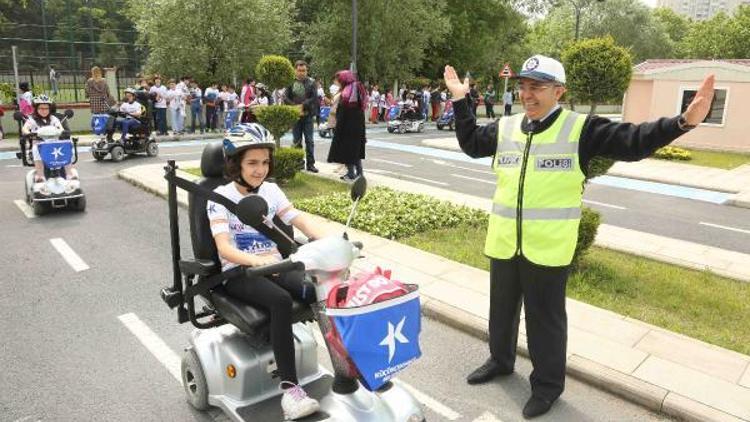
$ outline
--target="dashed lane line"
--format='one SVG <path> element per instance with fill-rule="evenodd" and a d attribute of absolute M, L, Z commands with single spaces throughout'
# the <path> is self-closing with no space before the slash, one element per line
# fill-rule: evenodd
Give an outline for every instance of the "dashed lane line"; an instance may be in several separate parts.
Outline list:
<path fill-rule="evenodd" d="M 609 208 L 621 210 L 625 210 L 628 208 L 620 206 L 599 202 L 585 199 L 581 201 L 587 204 L 596 205 Z"/>
<path fill-rule="evenodd" d="M 441 186 L 448 186 L 448 183 L 441 182 L 433 180 L 410 175 L 406 174 L 399 173 L 386 170 L 374 169 L 368 169 L 368 171 L 373 173 L 380 174 L 388 174 L 396 176 L 402 178 L 411 179 Z"/>
<path fill-rule="evenodd" d="M 407 168 L 411 168 L 414 166 L 413 165 L 382 159 L 374 158 L 372 158 L 368 161 L 372 161 L 384 163 L 393 165 Z"/>
<path fill-rule="evenodd" d="M 126 313 L 117 317 L 125 326 L 154 356 L 169 372 L 180 384 L 182 384 L 181 375 L 181 360 L 177 354 L 134 313 Z"/>
<path fill-rule="evenodd" d="M 717 224 L 704 222 L 699 222 L 700 226 L 701 225 L 722 229 L 737 232 L 746 234 L 750 234 L 750 230 L 743 229 L 727 226 L 725 226 Z"/>
<path fill-rule="evenodd" d="M 74 271 L 79 272 L 87 270 L 90 268 L 62 238 L 54 238 L 49 240 L 53 246 L 62 256 L 68 264 L 72 267 Z"/>
<path fill-rule="evenodd" d="M 456 174 L 451 174 L 451 176 L 458 178 L 474 181 L 487 184 L 494 185 L 497 183 L 494 181 L 490 181 L 473 177 Z"/>
<path fill-rule="evenodd" d="M 13 201 L 14 203 L 27 218 L 36 218 L 36 215 L 34 213 L 32 209 L 25 201 L 16 199 L 18 200 Z"/>

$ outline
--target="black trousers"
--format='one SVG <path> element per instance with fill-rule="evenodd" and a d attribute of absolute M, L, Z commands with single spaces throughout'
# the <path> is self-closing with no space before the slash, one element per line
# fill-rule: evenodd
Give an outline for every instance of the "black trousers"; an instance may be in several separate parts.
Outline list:
<path fill-rule="evenodd" d="M 528 348 L 533 367 L 530 377 L 531 390 L 533 394 L 550 401 L 557 399 L 564 389 L 565 377 L 567 337 L 567 318 L 565 308 L 565 293 L 569 267 L 548 267 L 536 265 L 523 257 L 517 256 L 509 260 L 491 259 L 490 276 L 491 280 L 490 293 L 489 341 L 491 356 L 506 370 L 511 371 L 515 364 L 521 304 L 523 300 Z"/>
<path fill-rule="evenodd" d="M 508 104 L 504 106 L 504 114 L 505 116 L 509 116 L 511 115 L 512 105 Z"/>
<path fill-rule="evenodd" d="M 249 278 L 245 276 L 236 277 L 228 280 L 225 286 L 226 291 L 232 296 L 244 302 L 267 311 L 270 317 L 270 339 L 279 374 L 281 380 L 298 383 L 296 372 L 295 357 L 292 327 L 292 298 L 310 304 L 315 301 L 315 290 L 312 284 L 304 282 L 304 271 L 293 271 L 269 277 L 263 277 Z"/>

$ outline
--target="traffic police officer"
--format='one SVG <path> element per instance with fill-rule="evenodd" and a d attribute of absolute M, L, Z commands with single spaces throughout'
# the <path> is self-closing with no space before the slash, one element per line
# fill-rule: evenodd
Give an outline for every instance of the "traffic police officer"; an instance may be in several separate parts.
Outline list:
<path fill-rule="evenodd" d="M 627 161 L 636 161 L 647 157 L 702 122 L 708 113 L 713 96 L 714 75 L 705 78 L 694 99 L 682 115 L 639 124 L 615 123 L 603 117 L 579 114 L 561 108 L 558 101 L 565 92 L 566 77 L 562 63 L 548 57 L 536 55 L 527 60 L 517 78 L 524 114 L 504 117 L 485 126 L 478 126 L 466 97 L 469 90 L 469 80 L 460 81 L 453 66 L 445 66 L 444 80 L 454 99 L 456 134 L 462 150 L 472 158 L 494 156 L 493 168 L 497 175 L 497 188 L 493 200 L 484 252 L 490 259 L 489 359 L 467 377 L 467 383 L 474 384 L 486 382 L 498 376 L 512 374 L 515 364 L 520 308 L 523 299 L 529 353 L 533 366 L 530 378 L 532 393 L 523 410 L 524 417 L 529 418 L 546 413 L 564 390 L 567 335 L 567 320 L 565 308 L 565 290 L 571 262 L 576 248 L 584 182 L 588 164 L 593 157 L 598 156 Z"/>

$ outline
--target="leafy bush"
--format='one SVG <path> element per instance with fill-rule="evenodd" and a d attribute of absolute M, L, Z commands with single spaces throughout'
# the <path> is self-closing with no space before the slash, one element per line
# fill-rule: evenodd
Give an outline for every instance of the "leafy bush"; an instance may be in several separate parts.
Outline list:
<path fill-rule="evenodd" d="M 412 89 L 416 90 L 420 90 L 426 85 L 431 85 L 432 81 L 428 78 L 421 76 L 419 76 L 409 80 L 406 82 L 409 88 Z"/>
<path fill-rule="evenodd" d="M 299 107 L 287 105 L 270 105 L 272 106 L 259 107 L 254 110 L 260 124 L 270 131 L 276 141 L 277 149 L 280 145 L 280 140 L 284 133 L 293 127 L 295 123 L 300 117 Z"/>
<path fill-rule="evenodd" d="M 453 204 L 423 195 L 404 193 L 381 187 L 377 187 L 370 190 L 360 203 L 356 217 L 352 223 L 352 227 L 389 239 L 399 239 L 432 229 L 456 227 L 464 224 L 473 226 L 486 225 L 487 214 L 481 211 Z M 298 209 L 342 223 L 346 223 L 351 203 L 349 192 L 329 194 L 299 201 L 294 204 Z"/>
<path fill-rule="evenodd" d="M 586 175 L 586 180 L 588 180 L 602 175 L 606 173 L 612 166 L 615 162 L 615 160 L 607 158 L 601 157 L 595 157 L 589 161 L 587 174 Z"/>
<path fill-rule="evenodd" d="M 693 159 L 690 151 L 678 147 L 670 146 L 666 146 L 659 149 L 654 153 L 653 157 L 655 158 L 669 160 L 683 160 L 685 161 Z"/>
<path fill-rule="evenodd" d="M 261 58 L 255 69 L 257 78 L 272 89 L 277 89 L 285 87 L 289 85 L 293 82 L 295 76 L 294 69 L 290 60 L 285 57 L 276 55 L 266 55 Z"/>
<path fill-rule="evenodd" d="M 583 257 L 587 252 L 594 242 L 601 221 L 601 217 L 599 213 L 587 207 L 583 207 L 578 234 L 578 240 L 572 264 L 573 270 L 577 269 L 579 263 Z"/>
<path fill-rule="evenodd" d="M 304 150 L 297 148 L 276 148 L 274 155 L 274 170 L 271 176 L 275 178 L 277 183 L 284 184 L 293 178 L 299 170 L 303 169 L 304 165 Z"/>
<path fill-rule="evenodd" d="M 13 99 L 15 99 L 16 94 L 14 85 L 10 83 L 0 83 L 0 99 L 2 99 L 4 103 L 11 103 Z"/>

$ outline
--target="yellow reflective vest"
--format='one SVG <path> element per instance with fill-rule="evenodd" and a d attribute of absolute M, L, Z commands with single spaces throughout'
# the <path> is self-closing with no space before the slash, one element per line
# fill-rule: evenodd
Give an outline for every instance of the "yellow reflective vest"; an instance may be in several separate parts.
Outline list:
<path fill-rule="evenodd" d="M 485 254 L 493 258 L 508 259 L 516 255 L 522 255 L 535 264 L 546 266 L 564 266 L 570 264 L 576 248 L 581 211 L 583 187 L 585 176 L 580 168 L 578 151 L 579 141 L 586 116 L 564 109 L 552 125 L 542 132 L 525 134 L 521 130 L 522 114 L 502 118 L 498 124 L 498 144 L 492 167 L 497 175 L 497 183 L 485 246 Z"/>

